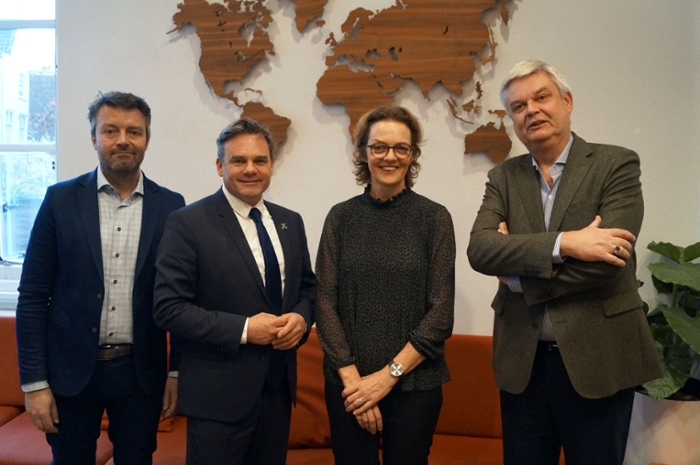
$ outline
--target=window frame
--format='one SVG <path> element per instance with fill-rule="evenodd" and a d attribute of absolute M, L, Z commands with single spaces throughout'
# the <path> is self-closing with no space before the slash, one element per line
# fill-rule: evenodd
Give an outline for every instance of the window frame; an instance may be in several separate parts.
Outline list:
<path fill-rule="evenodd" d="M 21 272 L 22 265 L 13 263 L 8 266 L 2 266 L 6 263 L 0 263 L 0 313 L 8 311 L 14 312 L 16 308 L 18 294 L 16 290 Z M 57 141 L 50 143 L 5 143 L 3 139 L 0 143 L 0 157 L 3 153 L 44 152 L 53 156 L 57 166 Z M 56 35 L 56 19 L 0 19 L 0 30 L 41 29 L 53 29 Z M 25 82 L 26 93 L 25 97 L 29 99 L 29 80 L 27 75 Z M 54 58 L 54 67 L 56 67 L 56 63 Z"/>

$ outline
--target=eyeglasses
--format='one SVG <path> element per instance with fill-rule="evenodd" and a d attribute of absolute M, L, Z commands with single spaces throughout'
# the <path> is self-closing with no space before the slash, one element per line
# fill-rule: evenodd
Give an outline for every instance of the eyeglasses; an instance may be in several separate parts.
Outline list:
<path fill-rule="evenodd" d="M 371 154 L 376 158 L 382 158 L 386 157 L 390 149 L 394 149 L 394 153 L 397 158 L 406 158 L 410 156 L 412 152 L 412 148 L 409 144 L 402 143 L 391 146 L 382 143 L 379 143 L 366 146 L 370 149 Z"/>

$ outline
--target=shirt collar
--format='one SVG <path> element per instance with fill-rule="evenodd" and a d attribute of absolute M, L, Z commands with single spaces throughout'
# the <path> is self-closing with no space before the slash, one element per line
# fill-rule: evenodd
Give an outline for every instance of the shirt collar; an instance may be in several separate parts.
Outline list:
<path fill-rule="evenodd" d="M 99 193 L 104 187 L 108 186 L 115 190 L 117 190 L 109 182 L 104 175 L 100 167 L 98 165 L 97 172 L 97 189 Z M 141 171 L 139 171 L 139 179 L 137 185 L 135 189 L 131 195 L 138 193 L 142 196 L 144 195 L 144 189 L 143 176 Z"/>
<path fill-rule="evenodd" d="M 561 153 L 557 158 L 554 163 L 554 165 L 565 165 L 568 159 L 573 142 L 573 133 L 572 133 L 569 140 L 567 144 Z M 534 167 L 539 171 L 539 167 L 534 157 L 531 156 L 531 160 Z"/>
<path fill-rule="evenodd" d="M 236 214 L 240 216 L 245 219 L 248 219 L 250 211 L 253 207 L 242 200 L 232 194 L 227 190 L 225 186 L 222 186 L 222 190 L 228 202 Z M 254 207 L 259 209 L 262 217 L 267 213 L 267 210 L 262 199 L 254 206 Z"/>

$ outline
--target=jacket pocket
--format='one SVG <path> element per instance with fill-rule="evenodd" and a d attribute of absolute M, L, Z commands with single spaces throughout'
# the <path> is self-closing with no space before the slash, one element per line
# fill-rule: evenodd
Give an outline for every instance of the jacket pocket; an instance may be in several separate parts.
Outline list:
<path fill-rule="evenodd" d="M 643 303 L 639 294 L 636 290 L 634 290 L 610 297 L 602 302 L 603 311 L 606 316 L 612 316 L 629 311 L 641 308 L 643 307 Z"/>
<path fill-rule="evenodd" d="M 505 300 L 503 296 L 502 297 L 500 293 L 496 293 L 493 300 L 492 301 L 491 305 L 492 309 L 496 312 L 497 315 L 501 315 L 503 313 L 505 305 Z"/>

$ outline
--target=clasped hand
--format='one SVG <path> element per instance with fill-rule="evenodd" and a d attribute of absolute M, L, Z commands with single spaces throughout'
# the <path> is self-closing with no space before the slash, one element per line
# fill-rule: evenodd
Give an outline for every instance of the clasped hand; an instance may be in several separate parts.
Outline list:
<path fill-rule="evenodd" d="M 381 370 L 361 378 L 355 382 L 346 386 L 342 393 L 342 395 L 345 400 L 344 404 L 346 411 L 353 414 L 361 426 L 372 433 L 382 430 L 383 426 L 381 414 L 377 404 L 382 399 L 388 394 L 397 382 L 397 378 L 390 375 L 388 366 Z"/>
<path fill-rule="evenodd" d="M 263 312 L 249 318 L 248 323 L 248 328 L 247 339 L 249 343 L 261 345 L 266 345 L 271 344 L 274 349 L 283 350 L 291 349 L 297 346 L 305 333 L 307 328 L 306 322 L 300 314 L 293 312 L 277 316 Z"/>

